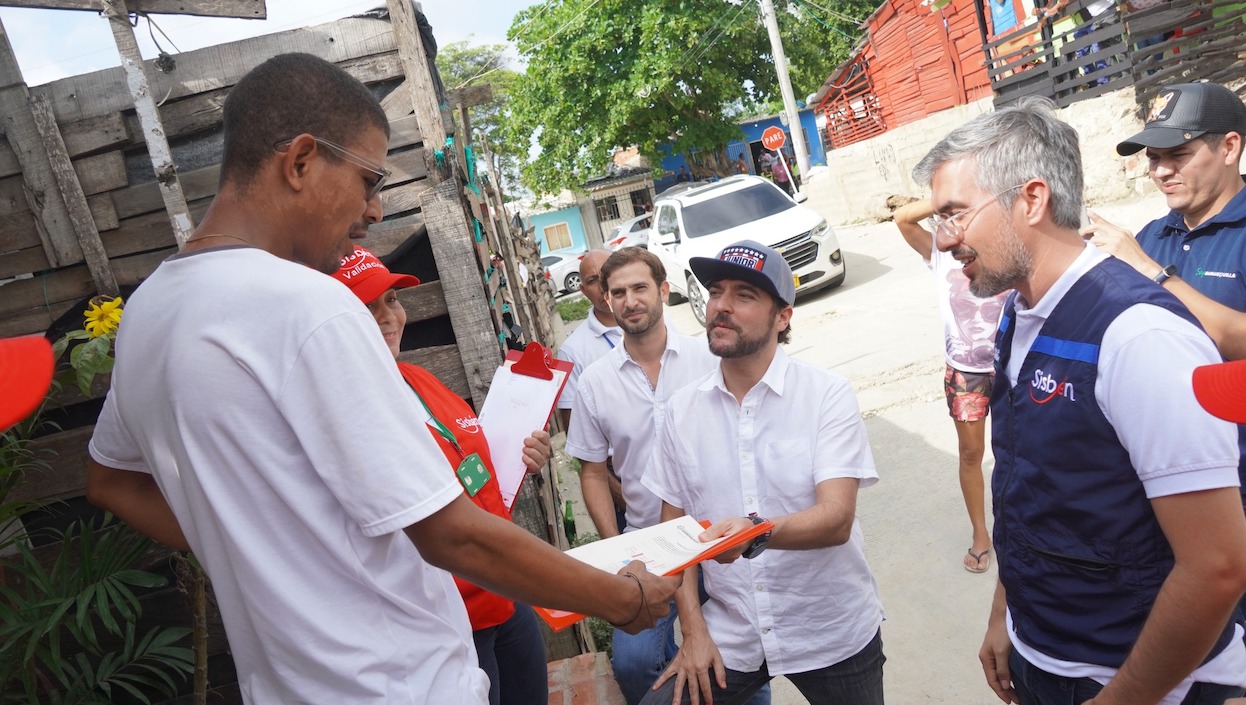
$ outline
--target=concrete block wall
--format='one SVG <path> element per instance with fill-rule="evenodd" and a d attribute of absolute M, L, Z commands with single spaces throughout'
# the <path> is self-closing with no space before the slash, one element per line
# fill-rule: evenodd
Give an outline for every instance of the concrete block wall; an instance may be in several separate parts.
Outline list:
<path fill-rule="evenodd" d="M 875 138 L 827 152 L 827 169 L 815 171 L 804 186 L 808 206 L 830 216 L 834 224 L 884 220 L 891 216 L 885 201 L 891 195 L 928 195 L 928 190 L 915 184 L 911 177 L 912 169 L 936 143 L 952 130 L 979 115 L 993 110 L 990 98 L 954 107 L 913 123 L 893 129 Z M 1115 151 L 1116 143 L 1142 129 L 1132 87 L 1061 109 L 1060 116 L 1078 130 L 1081 145 L 1087 200 L 1092 205 L 1146 193 L 1153 188 L 1146 172 L 1146 159 L 1139 155 L 1128 158 L 1119 157 Z"/>
<path fill-rule="evenodd" d="M 595 652 L 553 662 L 548 665 L 549 705 L 627 705 L 614 678 L 608 656 L 603 652 Z"/>

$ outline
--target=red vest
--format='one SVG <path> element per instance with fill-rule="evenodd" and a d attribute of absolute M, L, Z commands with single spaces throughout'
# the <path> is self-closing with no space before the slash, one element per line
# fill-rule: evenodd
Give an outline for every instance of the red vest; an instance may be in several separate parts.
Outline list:
<path fill-rule="evenodd" d="M 466 402 L 425 369 L 412 364 L 399 362 L 399 370 L 406 381 L 425 402 L 435 417 L 452 432 L 465 454 L 478 453 L 492 476 L 494 471 L 487 440 L 477 421 L 476 414 Z M 473 631 L 499 625 L 511 617 L 514 611 L 513 602 L 458 577 L 453 576 L 467 608 Z M 510 521 L 512 516 L 503 501 L 495 474 L 471 500 L 485 511 Z M 450 463 L 449 471 L 454 472 L 463 457 L 455 447 L 432 428 L 424 424 Z"/>

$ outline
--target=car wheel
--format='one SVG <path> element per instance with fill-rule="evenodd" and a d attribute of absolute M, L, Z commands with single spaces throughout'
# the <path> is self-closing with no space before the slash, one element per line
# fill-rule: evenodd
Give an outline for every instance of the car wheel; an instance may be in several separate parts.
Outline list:
<path fill-rule="evenodd" d="M 704 290 L 694 275 L 688 273 L 687 282 L 687 292 L 689 305 L 697 321 L 704 327 L 706 326 L 706 295 Z"/>
<path fill-rule="evenodd" d="M 566 276 L 564 282 L 566 292 L 573 293 L 578 292 L 581 285 L 581 278 L 579 272 L 572 272 Z"/>

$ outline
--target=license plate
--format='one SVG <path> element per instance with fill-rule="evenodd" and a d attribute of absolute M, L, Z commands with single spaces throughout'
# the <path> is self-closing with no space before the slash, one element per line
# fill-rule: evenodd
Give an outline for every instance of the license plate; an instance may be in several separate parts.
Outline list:
<path fill-rule="evenodd" d="M 801 284 L 799 275 L 794 274 L 793 277 L 794 284 L 797 289 Z"/>

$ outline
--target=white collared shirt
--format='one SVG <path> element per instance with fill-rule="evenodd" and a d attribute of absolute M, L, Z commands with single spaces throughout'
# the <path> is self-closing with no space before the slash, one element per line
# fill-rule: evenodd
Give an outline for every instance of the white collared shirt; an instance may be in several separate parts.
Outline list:
<path fill-rule="evenodd" d="M 1101 410 L 1116 431 L 1149 498 L 1238 486 L 1238 450 L 1236 426 L 1208 415 L 1197 402 L 1189 380 L 1195 367 L 1221 361 L 1213 342 L 1198 327 L 1163 308 L 1137 303 L 1124 311 L 1106 328 L 1100 346 L 1095 398 Z M 1078 279 L 1109 256 L 1088 242 L 1085 249 L 1033 308 L 1018 297 L 1014 318 L 1015 333 L 1004 383 L 1015 387 L 1022 363 L 1047 320 Z M 1159 705 L 1176 705 L 1182 701 L 1194 681 L 1246 686 L 1246 647 L 1242 641 L 1242 630 L 1239 626 L 1229 646 L 1213 659 L 1201 665 L 1162 700 Z M 1034 649 L 1020 639 L 1012 627 L 1010 612 L 1008 633 L 1018 653 L 1046 672 L 1072 678 L 1088 677 L 1105 684 L 1114 677 L 1117 669 L 1062 660 Z"/>
<path fill-rule="evenodd" d="M 577 393 L 579 377 L 587 367 L 621 344 L 623 332 L 617 325 L 608 327 L 601 323 L 591 309 L 584 323 L 577 327 L 559 347 L 556 357 L 574 363 L 557 404 L 558 409 L 573 409 Z"/>
<path fill-rule="evenodd" d="M 669 398 L 679 389 L 701 379 L 717 366 L 719 360 L 709 351 L 706 338 L 680 335 L 668 326 L 666 347 L 662 354 L 656 389 L 650 386 L 646 373 L 621 344 L 587 368 L 581 376 L 566 445 L 567 454 L 585 461 L 602 463 L 612 454 L 615 473 L 620 477 L 626 506 L 627 530 L 646 528 L 659 522 L 662 502 L 641 484 L 641 477 L 650 464 Z"/>
<path fill-rule="evenodd" d="M 764 517 L 784 516 L 814 505 L 816 483 L 837 478 L 855 478 L 866 488 L 879 480 L 857 402 L 848 381 L 833 372 L 791 359 L 779 348 L 763 379 L 738 403 L 725 386 L 720 368 L 671 397 L 654 462 L 642 482 L 659 497 L 696 519 L 713 521 L 756 512 Z M 841 546 L 810 550 L 768 550 L 756 558 L 723 565 L 710 561 L 701 564 L 709 599 L 702 607 L 708 629 L 728 668 L 746 672 L 757 671 L 764 659 L 771 674 L 799 673 L 836 664 L 856 654 L 873 639 L 884 616 L 876 584 L 863 552 L 863 535 L 855 519 L 849 540 Z"/>

